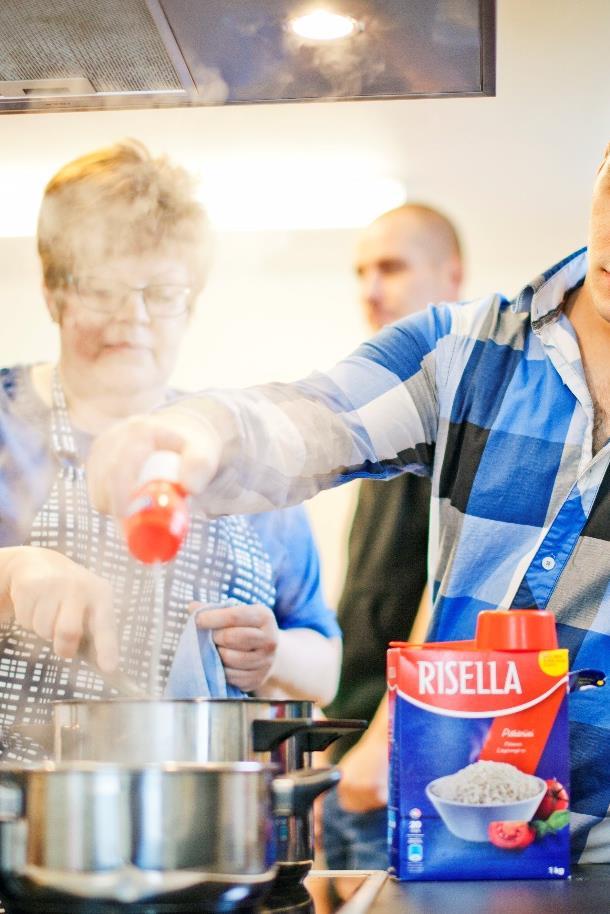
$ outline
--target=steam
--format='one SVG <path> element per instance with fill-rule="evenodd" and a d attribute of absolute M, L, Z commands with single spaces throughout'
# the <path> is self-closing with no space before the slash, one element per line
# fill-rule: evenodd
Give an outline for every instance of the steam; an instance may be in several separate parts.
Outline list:
<path fill-rule="evenodd" d="M 328 42 L 311 41 L 300 37 L 286 27 L 283 18 L 247 6 L 228 17 L 220 15 L 203 48 L 191 45 L 185 36 L 180 37 L 186 59 L 191 60 L 191 71 L 200 93 L 193 99 L 204 104 L 217 105 L 229 101 L 240 102 L 353 97 L 374 93 L 374 88 L 386 75 L 386 62 L 379 48 L 377 23 L 373 17 L 367 16 L 367 30 L 348 39 Z M 207 66 L 195 64 L 203 55 Z"/>
<path fill-rule="evenodd" d="M 225 104 L 228 99 L 230 90 L 219 69 L 215 67 L 210 67 L 197 63 L 192 69 L 192 74 L 198 87 L 197 93 L 193 99 L 201 104 L 212 106 Z"/>
<path fill-rule="evenodd" d="M 285 94 L 292 97 L 298 97 L 304 93 L 298 87 L 298 70 L 305 66 L 312 72 L 307 81 L 319 88 L 320 94 L 315 97 L 339 98 L 360 96 L 366 94 L 368 87 L 374 85 L 384 76 L 386 69 L 385 60 L 372 53 L 371 40 L 367 34 L 359 34 L 345 41 L 313 43 L 287 31 L 284 38 L 284 49 L 293 59 L 297 66 L 285 67 L 279 72 Z"/>
<path fill-rule="evenodd" d="M 196 81 L 204 86 L 203 104 L 220 104 L 213 82 L 218 78 L 226 88 L 225 99 L 232 102 L 252 102 L 384 97 L 402 97 L 406 95 L 444 91 L 447 85 L 471 85 L 472 73 L 465 71 L 463 49 L 477 47 L 479 40 L 478 7 L 476 1 L 457 5 L 451 0 L 420 0 L 410 5 L 401 0 L 387 0 L 383 3 L 368 4 L 363 0 L 352 0 L 345 12 L 359 22 L 361 29 L 350 36 L 326 41 L 300 37 L 288 27 L 291 13 L 307 12 L 307 6 L 286 3 L 266 4 L 256 8 L 249 4 L 233 4 L 230 16 L 218 0 L 208 4 L 206 28 L 195 36 L 180 35 L 180 45 L 193 71 L 193 62 L 204 58 L 212 76 L 209 101 L 205 96 L 205 80 L 199 81 L 197 73 L 193 72 Z"/>
<path fill-rule="evenodd" d="M 152 569 L 154 593 L 153 611 L 150 623 L 153 627 L 151 647 L 151 657 L 148 690 L 150 697 L 159 697 L 159 678 L 162 668 L 163 626 L 163 621 L 165 616 L 164 593 L 164 572 L 160 563 L 155 563 Z"/>

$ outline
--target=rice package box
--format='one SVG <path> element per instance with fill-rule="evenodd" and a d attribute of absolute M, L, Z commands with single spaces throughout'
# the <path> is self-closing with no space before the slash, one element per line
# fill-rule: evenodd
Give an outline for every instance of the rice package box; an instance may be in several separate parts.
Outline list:
<path fill-rule="evenodd" d="M 569 874 L 569 848 L 568 655 L 566 650 L 480 650 L 475 641 L 423 645 L 395 644 L 388 652 L 388 680 L 390 700 L 390 766 L 389 829 L 390 872 L 402 880 L 508 879 L 566 878 Z"/>

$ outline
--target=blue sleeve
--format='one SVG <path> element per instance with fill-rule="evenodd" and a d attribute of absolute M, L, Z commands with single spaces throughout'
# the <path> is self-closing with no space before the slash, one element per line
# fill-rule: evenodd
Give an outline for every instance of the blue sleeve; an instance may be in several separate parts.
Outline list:
<path fill-rule="evenodd" d="M 249 516 L 248 519 L 258 533 L 271 560 L 277 594 L 274 610 L 280 629 L 301 628 L 310 628 L 327 637 L 341 637 L 341 632 L 334 613 L 324 599 L 321 586 L 319 557 L 305 510 L 299 506 Z"/>
<path fill-rule="evenodd" d="M 293 384 L 277 383 L 230 391 L 210 390 L 198 398 L 187 399 L 182 406 L 213 425 L 223 444 L 223 458 L 213 480 L 197 499 L 198 507 L 210 517 L 267 510 L 271 504 L 280 508 L 306 500 L 322 490 L 359 477 L 389 478 L 406 471 L 431 476 L 439 423 L 439 398 L 456 343 L 456 336 L 475 340 L 483 314 L 489 312 L 489 302 L 473 304 L 466 312 L 461 305 L 430 306 L 425 313 L 410 316 L 386 328 L 326 373 L 316 372 Z"/>

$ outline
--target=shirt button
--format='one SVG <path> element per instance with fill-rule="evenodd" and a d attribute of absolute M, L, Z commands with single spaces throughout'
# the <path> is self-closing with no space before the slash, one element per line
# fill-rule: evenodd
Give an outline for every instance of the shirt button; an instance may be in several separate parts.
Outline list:
<path fill-rule="evenodd" d="M 542 566 L 545 570 L 549 571 L 554 568 L 556 563 L 554 558 L 551 556 L 545 556 L 542 560 Z"/>

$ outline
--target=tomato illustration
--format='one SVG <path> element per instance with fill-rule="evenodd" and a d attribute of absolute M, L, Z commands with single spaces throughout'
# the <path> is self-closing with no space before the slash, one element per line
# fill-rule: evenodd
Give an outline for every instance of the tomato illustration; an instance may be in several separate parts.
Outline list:
<path fill-rule="evenodd" d="M 534 818 L 547 820 L 553 812 L 567 809 L 569 804 L 569 797 L 566 789 L 557 779 L 551 778 L 546 780 L 547 786 L 547 791 L 542 800 L 535 814 Z"/>
<path fill-rule="evenodd" d="M 522 821 L 494 821 L 489 824 L 488 829 L 488 836 L 491 843 L 500 848 L 507 849 L 523 849 L 530 845 L 536 838 L 536 830 L 528 822 Z"/>

